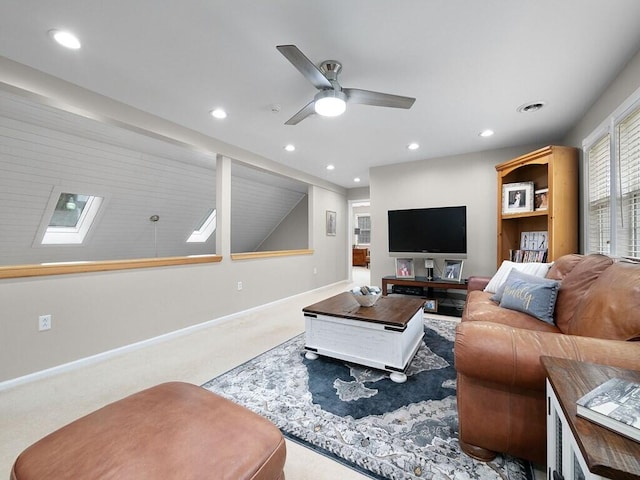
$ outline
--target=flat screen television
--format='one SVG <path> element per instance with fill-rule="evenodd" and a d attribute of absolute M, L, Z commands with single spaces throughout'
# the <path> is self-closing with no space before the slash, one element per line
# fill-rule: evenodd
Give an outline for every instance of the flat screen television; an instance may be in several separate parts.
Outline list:
<path fill-rule="evenodd" d="M 452 206 L 448 207 L 425 208 L 388 211 L 388 232 L 389 252 L 391 256 L 401 256 L 406 255 L 414 257 L 425 258 L 437 257 L 442 258 L 466 258 L 467 253 L 466 206 Z"/>

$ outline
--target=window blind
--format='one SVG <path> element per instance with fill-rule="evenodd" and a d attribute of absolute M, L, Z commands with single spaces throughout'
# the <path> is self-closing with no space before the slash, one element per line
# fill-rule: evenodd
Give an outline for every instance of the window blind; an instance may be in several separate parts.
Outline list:
<path fill-rule="evenodd" d="M 610 159 L 610 135 L 606 134 L 587 149 L 589 182 L 588 187 L 589 194 L 588 217 L 588 253 L 595 253 L 610 254 L 610 228 L 611 220 L 610 189 L 611 180 Z"/>
<path fill-rule="evenodd" d="M 618 212 L 616 216 L 616 256 L 640 257 L 640 112 L 640 106 L 621 121 L 616 128 L 617 138 L 617 173 L 618 181 L 617 204 Z"/>
<path fill-rule="evenodd" d="M 357 216 L 357 225 L 361 232 L 358 235 L 358 244 L 371 244 L 371 223 L 370 216 L 366 216 Z"/>

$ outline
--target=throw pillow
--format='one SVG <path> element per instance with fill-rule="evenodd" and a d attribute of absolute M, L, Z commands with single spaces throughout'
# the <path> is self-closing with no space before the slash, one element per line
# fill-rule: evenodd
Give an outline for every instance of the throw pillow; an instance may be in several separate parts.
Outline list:
<path fill-rule="evenodd" d="M 512 270 L 506 279 L 500 303 L 500 307 L 506 308 L 523 312 L 548 323 L 554 324 L 553 318 L 559 285 L 559 281 L 542 278 L 535 276 L 526 274 L 516 270 Z"/>
<path fill-rule="evenodd" d="M 483 291 L 495 294 L 504 283 L 511 270 L 515 269 L 522 272 L 539 277 L 545 277 L 552 263 L 519 263 L 508 261 L 503 261 L 499 269 L 489 282 Z"/>

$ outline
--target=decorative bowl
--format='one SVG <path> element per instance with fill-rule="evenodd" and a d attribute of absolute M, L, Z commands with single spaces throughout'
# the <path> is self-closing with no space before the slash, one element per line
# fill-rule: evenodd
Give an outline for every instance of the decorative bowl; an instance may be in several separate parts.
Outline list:
<path fill-rule="evenodd" d="M 360 305 L 364 307 L 372 307 L 377 301 L 380 298 L 381 294 L 371 294 L 363 295 L 353 294 L 353 296 Z"/>
<path fill-rule="evenodd" d="M 364 286 L 355 288 L 350 291 L 355 299 L 361 306 L 366 307 L 370 307 L 374 305 L 381 296 L 381 290 L 377 287 Z"/>

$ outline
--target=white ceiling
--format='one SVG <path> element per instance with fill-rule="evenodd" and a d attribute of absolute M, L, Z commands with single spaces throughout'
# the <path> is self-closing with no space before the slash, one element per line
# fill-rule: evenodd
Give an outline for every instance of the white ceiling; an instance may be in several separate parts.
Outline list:
<path fill-rule="evenodd" d="M 640 0 L 326 0 L 322 1 L 284 0 L 115 0 L 105 1 L 69 0 L 0 0 L 0 54 L 6 57 L 286 165 L 349 188 L 368 185 L 368 167 L 511 146 L 546 143 L 561 139 L 640 47 Z M 313 98 L 316 90 L 275 48 L 279 44 L 296 44 L 315 64 L 331 58 L 342 62 L 341 86 L 417 97 L 412 110 L 350 105 L 343 116 L 330 119 L 313 116 L 292 127 L 283 123 Z M 74 52 L 55 45 L 46 33 L 53 28 L 68 29 L 79 35 L 83 48 Z M 526 115 L 515 111 L 521 104 L 543 100 L 546 108 Z M 220 105 L 230 113 L 224 121 L 212 119 L 207 112 Z M 488 127 L 497 133 L 491 138 L 481 138 L 477 134 Z M 287 142 L 297 145 L 293 154 L 282 150 Z M 405 149 L 410 142 L 421 143 L 416 152 Z M 324 168 L 329 162 L 337 166 L 331 173 Z M 281 106 L 278 114 L 271 111 L 274 104 Z"/>

